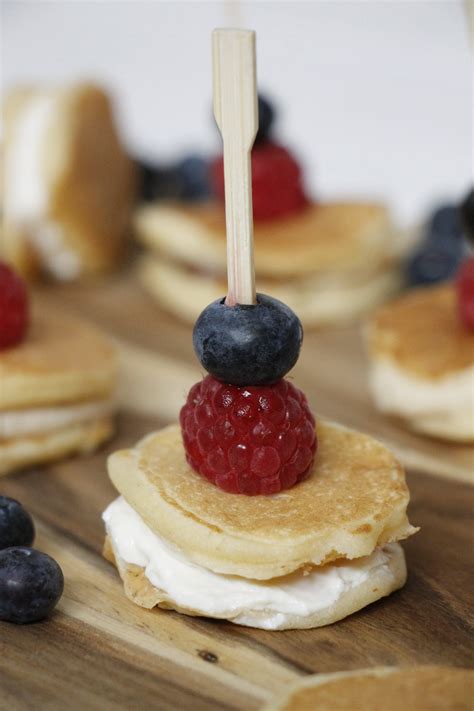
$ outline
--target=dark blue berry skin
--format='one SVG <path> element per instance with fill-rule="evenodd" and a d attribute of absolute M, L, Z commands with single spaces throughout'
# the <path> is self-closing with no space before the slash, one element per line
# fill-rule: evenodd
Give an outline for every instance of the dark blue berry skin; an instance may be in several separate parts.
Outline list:
<path fill-rule="evenodd" d="M 206 199 L 210 194 L 209 161 L 198 155 L 191 155 L 184 158 L 173 165 L 158 165 L 142 161 L 138 163 L 140 175 L 140 198 L 148 203 L 162 199 L 192 201 Z"/>
<path fill-rule="evenodd" d="M 182 179 L 174 166 L 157 165 L 142 161 L 138 161 L 140 180 L 139 197 L 146 202 L 151 202 L 162 199 L 179 199 L 183 191 Z"/>
<path fill-rule="evenodd" d="M 196 322 L 193 333 L 193 341 L 195 352 L 203 367 L 220 381 L 239 386 L 260 385 L 268 385 L 276 382 L 286 375 L 296 362 L 300 351 L 303 335 L 302 323 L 291 309 L 278 300 L 263 294 L 257 294 L 257 305 L 246 305 L 226 306 L 223 299 L 214 301 L 203 311 Z"/>
<path fill-rule="evenodd" d="M 456 205 L 444 205 L 436 210 L 428 221 L 421 245 L 408 261 L 406 270 L 408 282 L 410 286 L 435 284 L 453 278 L 466 254 L 466 245 L 464 241 L 460 210 Z"/>
<path fill-rule="evenodd" d="M 461 220 L 465 236 L 473 246 L 474 244 L 474 189 L 471 189 L 462 202 L 460 208 Z"/>
<path fill-rule="evenodd" d="M 33 520 L 29 514 L 17 500 L 4 496 L 0 496 L 0 549 L 4 549 L 13 546 L 31 546 L 35 536 L 35 530 Z"/>
<path fill-rule="evenodd" d="M 463 258 L 458 254 L 441 247 L 434 245 L 428 245 L 423 247 L 412 256 L 407 265 L 407 278 L 409 286 L 428 285 L 448 280 L 454 277 Z"/>
<path fill-rule="evenodd" d="M 178 162 L 175 168 L 180 179 L 182 185 L 180 198 L 184 200 L 193 201 L 203 200 L 209 196 L 211 192 L 210 179 L 209 173 L 210 169 L 209 161 L 198 155 L 191 155 Z"/>
<path fill-rule="evenodd" d="M 64 580 L 62 571 L 58 564 L 48 555 L 27 547 L 12 547 L 0 551 L 0 620 L 21 624 L 36 622 L 45 618 L 53 609 L 62 595 L 64 584 Z"/>
<path fill-rule="evenodd" d="M 258 99 L 258 115 L 259 123 L 258 130 L 255 142 L 258 143 L 267 140 L 270 134 L 270 132 L 274 119 L 274 109 L 272 104 L 267 99 L 267 98 L 259 94 Z"/>
<path fill-rule="evenodd" d="M 461 231 L 461 225 L 459 209 L 456 205 L 443 205 L 434 212 L 431 217 L 428 224 L 428 232 L 434 235 L 458 235 Z"/>

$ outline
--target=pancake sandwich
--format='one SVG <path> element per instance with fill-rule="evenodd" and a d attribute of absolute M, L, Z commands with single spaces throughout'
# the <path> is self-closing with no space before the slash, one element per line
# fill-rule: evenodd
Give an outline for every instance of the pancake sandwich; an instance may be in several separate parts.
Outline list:
<path fill-rule="evenodd" d="M 20 88 L 12 90 L 6 97 L 4 106 L 3 187 L 3 230 L 0 249 L 3 258 L 25 276 L 32 277 L 42 271 L 54 278 L 67 280 L 110 268 L 120 255 L 129 225 L 135 194 L 135 169 L 120 143 L 109 98 L 101 88 L 88 84 L 79 84 L 58 88 Z"/>
<path fill-rule="evenodd" d="M 64 312 L 40 305 L 36 306 L 28 318 L 24 288 L 19 278 L 4 265 L 0 264 L 0 475 L 28 466 L 41 464 L 76 453 L 84 453 L 92 451 L 113 433 L 114 395 L 116 380 L 116 359 L 114 347 L 95 327 Z"/>
<path fill-rule="evenodd" d="M 401 418 L 412 430 L 442 439 L 466 443 L 474 441 L 474 290 L 461 293 L 462 283 L 454 284 L 449 283 L 438 286 L 418 288 L 381 308 L 373 317 L 369 325 L 367 337 L 370 362 L 370 384 L 376 406 L 383 412 Z M 469 281 L 469 274 L 474 272 L 474 260 L 469 260 L 462 269 L 460 278 Z"/>
<path fill-rule="evenodd" d="M 264 711 L 337 711 L 378 711 L 382 708 L 386 711 L 433 711 L 437 709 L 450 709 L 458 711 L 471 711 L 474 691 L 474 672 L 470 669 L 440 666 L 416 666 L 411 668 L 381 667 L 352 671 L 308 676 L 293 684 L 277 699 L 264 707 Z"/>
<path fill-rule="evenodd" d="M 226 170 L 227 192 L 234 196 L 228 207 L 228 292 L 204 308 L 193 329 L 193 348 L 207 376 L 191 388 L 180 413 L 179 422 L 146 436 L 135 447 L 112 454 L 108 461 L 108 475 L 120 495 L 103 513 L 106 532 L 104 556 L 117 566 L 127 597 L 145 608 L 159 607 L 269 630 L 308 628 L 331 624 L 401 587 L 406 579 L 405 559 L 399 541 L 416 532 L 407 519 L 408 492 L 402 467 L 381 444 L 367 436 L 321 420 L 316 423 L 305 395 L 285 377 L 298 360 L 303 336 L 302 324 L 293 310 L 275 298 L 255 291 L 252 244 L 252 211 L 249 151 L 256 134 L 256 106 L 254 33 L 241 30 L 215 30 L 214 36 L 215 87 L 215 115 L 224 139 L 224 160 L 231 152 L 230 169 Z M 241 76 L 242 65 L 248 67 L 249 75 Z"/>
<path fill-rule="evenodd" d="M 298 312 L 304 324 L 309 326 L 347 320 L 365 313 L 398 291 L 402 282 L 399 264 L 401 247 L 385 207 L 375 203 L 335 202 L 331 203 L 308 203 L 291 214 L 255 221 L 254 236 L 256 272 L 262 292 L 272 294 Z M 226 258 L 224 206 L 215 201 L 200 204 L 159 203 L 138 208 L 134 220 L 134 232 L 147 249 L 139 266 L 140 278 L 146 289 L 167 310 L 186 322 L 193 322 L 207 303 L 219 297 L 225 290 Z"/>
<path fill-rule="evenodd" d="M 108 461 L 109 476 L 120 495 L 103 514 L 107 533 L 104 555 L 117 566 L 128 598 L 148 609 L 156 606 L 188 614 L 227 619 L 235 623 L 272 630 L 315 627 L 335 622 L 402 587 L 406 579 L 405 558 L 398 541 L 415 532 L 405 516 L 409 496 L 401 466 L 381 444 L 366 436 L 332 423 L 320 421 L 317 428 L 319 450 L 300 484 L 268 496 L 228 493 L 195 471 L 186 460 L 186 451 L 178 424 L 149 435 L 133 449 L 116 452 Z M 255 477 L 259 486 L 264 481 L 249 468 L 236 478 L 242 489 Z M 249 448 L 244 437 L 234 446 L 242 452 Z M 268 447 L 255 450 L 271 457 L 276 449 Z M 299 447 L 290 459 L 296 460 L 304 447 Z M 212 451 L 205 461 L 211 463 L 216 456 Z M 269 481 L 275 485 L 274 474 Z"/>

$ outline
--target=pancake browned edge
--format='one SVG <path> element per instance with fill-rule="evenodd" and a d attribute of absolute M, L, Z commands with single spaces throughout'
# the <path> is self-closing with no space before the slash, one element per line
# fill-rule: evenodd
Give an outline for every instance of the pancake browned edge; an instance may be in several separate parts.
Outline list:
<path fill-rule="evenodd" d="M 474 672 L 468 669 L 440 666 L 419 666 L 410 668 L 378 667 L 354 671 L 315 675 L 304 678 L 288 687 L 283 694 L 278 696 L 261 711 L 356 711 L 443 711 L 472 711 L 474 694 Z"/>
<path fill-rule="evenodd" d="M 365 312 L 399 290 L 401 283 L 399 264 L 400 255 L 406 250 L 406 239 L 394 235 L 387 211 L 382 205 L 342 202 L 311 205 L 299 214 L 269 222 L 256 222 L 254 228 L 255 265 L 261 291 L 275 296 L 295 309 L 307 325 L 344 320 Z M 152 252 L 143 259 L 139 273 L 146 289 L 166 308 L 184 320 L 192 321 L 205 305 L 225 293 L 226 254 L 224 210 L 217 202 L 190 206 L 163 203 L 140 208 L 136 214 L 134 222 L 136 235 Z"/>
<path fill-rule="evenodd" d="M 19 88 L 11 91 L 4 101 L 4 139 L 3 156 L 5 169 L 3 230 L 0 250 L 2 257 L 28 278 L 37 275 L 40 269 L 55 277 L 67 279 L 110 268 L 122 253 L 125 238 L 130 226 L 132 207 L 135 201 L 137 180 L 135 167 L 120 143 L 110 101 L 106 93 L 96 85 L 84 83 L 61 88 Z M 54 108 L 41 139 L 40 170 L 48 196 L 44 214 L 20 221 L 14 214 L 10 214 L 9 200 L 10 166 L 15 164 L 14 150 L 21 126 L 21 120 L 36 102 L 45 97 L 54 101 Z M 65 256 L 58 258 L 59 251 Z"/>
<path fill-rule="evenodd" d="M 33 465 L 38 465 L 53 462 L 74 454 L 89 454 L 99 447 L 102 443 L 111 437 L 114 431 L 114 417 L 104 417 L 59 428 L 46 434 L 25 436 L 8 440 L 0 440 L 0 476 Z"/>
<path fill-rule="evenodd" d="M 113 398 L 116 382 L 117 360 L 114 346 L 96 327 L 61 310 L 37 304 L 33 310 L 31 326 L 23 343 L 0 353 L 0 475 L 29 465 L 47 462 L 78 452 L 87 452 L 94 449 L 111 435 L 114 429 Z M 40 416 L 46 423 L 51 416 L 59 424 L 42 426 L 37 423 Z M 17 424 L 11 426 L 12 421 L 24 421 L 16 435 Z"/>
<path fill-rule="evenodd" d="M 325 278 L 317 275 L 285 280 L 273 280 L 259 279 L 259 291 L 271 295 L 286 304 L 297 313 L 305 326 L 314 326 L 347 321 L 372 311 L 374 305 L 382 302 L 399 291 L 402 285 L 402 276 L 397 265 L 389 263 L 376 270 L 363 270 L 345 275 L 335 274 Z M 224 295 L 227 289 L 225 279 L 187 269 L 184 265 L 152 254 L 142 255 L 138 265 L 138 276 L 144 287 L 162 307 L 185 322 L 193 323 L 208 304 Z"/>
<path fill-rule="evenodd" d="M 114 486 L 154 533 L 180 548 L 189 560 L 214 572 L 258 580 L 266 580 L 288 574 L 307 565 L 323 565 L 342 558 L 353 559 L 370 555 L 376 547 L 408 537 L 416 531 L 409 523 L 406 512 L 409 499 L 403 468 L 391 453 L 380 443 L 368 436 L 319 419 L 318 424 L 318 450 L 313 472 L 299 484 L 272 497 L 229 495 L 192 470 L 186 461 L 179 425 L 171 425 L 144 438 L 134 448 L 115 452 L 108 458 L 108 472 Z"/>
<path fill-rule="evenodd" d="M 273 623 L 268 628 L 268 622 L 276 617 L 275 611 L 255 610 L 250 607 L 235 613 L 235 619 L 230 615 L 219 616 L 242 625 L 271 630 L 308 629 L 329 625 L 339 621 L 400 588 L 405 584 L 407 573 L 403 549 L 399 546 L 392 551 L 388 564 L 370 574 L 367 579 L 343 592 L 335 602 L 315 612 L 303 616 L 286 614 L 278 626 Z M 175 611 L 192 616 L 208 616 L 201 610 L 181 606 L 165 591 L 157 588 L 148 580 L 145 569 L 139 566 L 127 563 L 116 556 L 111 539 L 106 535 L 103 551 L 104 557 L 116 567 L 124 585 L 125 594 L 134 603 L 149 610 L 155 607 Z M 245 622 L 237 621 L 243 615 Z"/>
<path fill-rule="evenodd" d="M 460 442 L 474 442 L 474 333 L 466 328 L 459 317 L 456 291 L 453 284 L 415 289 L 381 308 L 374 314 L 367 328 L 367 343 L 370 362 L 369 378 L 373 397 L 380 410 L 403 419 L 410 428 L 428 435 Z"/>

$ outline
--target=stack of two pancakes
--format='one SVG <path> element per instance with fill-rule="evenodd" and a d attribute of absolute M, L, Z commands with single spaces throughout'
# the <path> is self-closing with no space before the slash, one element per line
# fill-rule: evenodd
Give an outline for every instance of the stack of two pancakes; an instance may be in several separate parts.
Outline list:
<path fill-rule="evenodd" d="M 406 509 L 409 497 L 402 468 L 386 448 L 368 436 L 325 422 L 318 422 L 319 449 L 314 469 L 305 481 L 274 496 L 249 496 L 225 493 L 194 472 L 187 463 L 178 424 L 146 436 L 135 448 L 114 453 L 108 461 L 109 476 L 120 495 L 103 514 L 106 528 L 105 557 L 117 566 L 129 599 L 146 609 L 158 606 L 187 614 L 226 619 L 238 624 L 272 630 L 315 627 L 335 622 L 402 586 L 406 578 L 405 556 L 398 542 L 416 531 L 407 520 Z"/>
<path fill-rule="evenodd" d="M 31 326 L 23 342 L 0 353 L 0 475 L 28 466 L 52 461 L 74 453 L 92 451 L 112 434 L 114 427 L 116 373 L 117 367 L 115 348 L 103 334 L 93 326 L 67 313 L 37 304 L 33 309 Z"/>
<path fill-rule="evenodd" d="M 394 232 L 387 210 L 380 204 L 348 202 L 310 204 L 298 213 L 268 221 L 256 221 L 254 227 L 255 261 L 260 292 L 271 294 L 294 309 L 307 326 L 348 320 L 369 310 L 399 289 L 402 281 L 399 265 L 401 255 L 406 249 L 406 239 Z M 205 306 L 225 293 L 226 258 L 225 221 L 224 209 L 220 204 L 211 202 L 194 205 L 163 203 L 141 207 L 137 212 L 133 226 L 138 238 L 148 249 L 141 262 L 140 277 L 145 287 L 166 310 L 188 322 L 193 322 Z"/>

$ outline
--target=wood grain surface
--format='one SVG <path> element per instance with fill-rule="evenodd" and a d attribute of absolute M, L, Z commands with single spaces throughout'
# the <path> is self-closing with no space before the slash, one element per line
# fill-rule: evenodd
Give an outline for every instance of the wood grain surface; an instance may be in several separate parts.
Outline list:
<path fill-rule="evenodd" d="M 400 591 L 333 626 L 306 631 L 268 632 L 157 610 L 151 612 L 138 608 L 125 598 L 116 570 L 100 557 L 104 531 L 99 515 L 115 494 L 104 469 L 107 453 L 132 444 L 147 431 L 157 428 L 175 416 L 188 385 L 200 375 L 192 353 L 190 330 L 159 311 L 127 276 L 103 285 L 46 290 L 37 298 L 62 303 L 75 311 L 88 314 L 117 338 L 122 351 L 122 410 L 117 437 L 108 447 L 90 457 L 69 460 L 41 470 L 31 469 L 0 481 L 0 492 L 20 499 L 34 516 L 38 531 L 36 546 L 56 557 L 67 578 L 64 595 L 52 619 L 22 628 L 0 622 L 0 709 L 170 710 L 257 709 L 290 681 L 309 673 L 345 670 L 378 665 L 410 665 L 426 663 L 471 666 L 473 657 L 472 614 L 472 514 L 474 490 L 465 480 L 472 475 L 472 449 L 421 439 L 375 414 L 368 400 L 362 347 L 355 326 L 306 334 L 304 352 L 293 377 L 308 393 L 315 411 L 372 433 L 389 443 L 409 466 L 408 480 L 412 495 L 410 518 L 422 530 L 405 544 L 409 571 L 408 584 Z"/>

